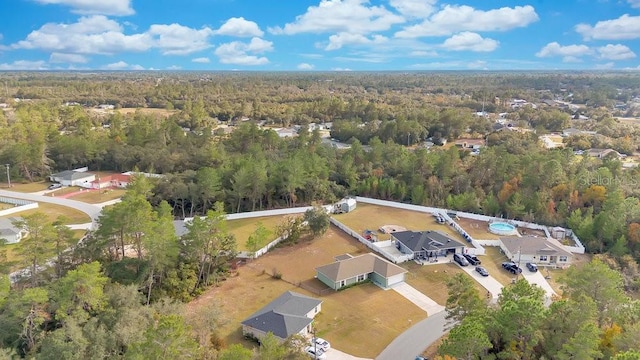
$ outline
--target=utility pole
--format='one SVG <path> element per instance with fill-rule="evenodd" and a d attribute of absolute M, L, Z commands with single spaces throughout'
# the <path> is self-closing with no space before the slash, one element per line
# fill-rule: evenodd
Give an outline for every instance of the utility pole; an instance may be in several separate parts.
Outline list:
<path fill-rule="evenodd" d="M 316 331 L 314 327 L 312 330 L 313 337 L 314 353 L 314 359 L 318 360 L 317 349 L 317 344 Z"/>
<path fill-rule="evenodd" d="M 522 271 L 520 267 L 521 257 L 521 246 L 519 246 L 518 255 L 518 261 L 517 266 L 519 270 L 519 271 L 516 272 L 516 281 L 517 281 L 519 277 L 520 271 Z"/>
<path fill-rule="evenodd" d="M 6 168 L 7 175 L 8 187 L 11 188 L 10 173 L 10 164 L 5 164 Z"/>

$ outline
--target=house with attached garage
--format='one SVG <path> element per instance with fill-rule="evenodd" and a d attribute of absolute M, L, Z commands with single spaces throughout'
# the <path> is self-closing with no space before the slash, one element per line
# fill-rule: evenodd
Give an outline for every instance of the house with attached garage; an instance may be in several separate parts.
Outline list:
<path fill-rule="evenodd" d="M 522 236 L 520 237 L 512 236 L 500 238 L 500 247 L 504 254 L 512 261 L 523 264 L 530 262 L 542 266 L 546 266 L 565 267 L 570 265 L 573 259 L 573 254 L 566 249 L 564 245 L 555 239 L 542 236 Z"/>
<path fill-rule="evenodd" d="M 408 254 L 413 255 L 412 259 L 423 260 L 434 257 L 444 256 L 455 253 L 463 253 L 466 245 L 453 239 L 448 235 L 438 231 L 402 231 L 400 232 L 395 232 L 391 234 L 391 240 L 395 242 L 397 249 L 404 254 Z"/>
<path fill-rule="evenodd" d="M 341 255 L 337 257 L 335 262 L 316 268 L 317 278 L 332 289 L 337 290 L 361 282 L 368 280 L 383 288 L 389 288 L 397 284 L 404 282 L 406 270 L 372 253 L 367 253 L 355 257 L 348 254 Z"/>
<path fill-rule="evenodd" d="M 312 331 L 313 318 L 321 311 L 321 307 L 322 301 L 314 298 L 310 297 L 291 291 L 287 291 L 247 318 L 242 323 L 242 332 L 244 336 L 256 339 L 262 339 L 266 334 L 270 332 L 280 340 L 283 341 L 293 335 L 308 336 Z"/>

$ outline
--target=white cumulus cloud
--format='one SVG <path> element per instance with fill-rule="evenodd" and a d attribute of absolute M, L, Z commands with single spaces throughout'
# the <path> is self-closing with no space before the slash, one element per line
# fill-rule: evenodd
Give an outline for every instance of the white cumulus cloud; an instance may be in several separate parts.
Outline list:
<path fill-rule="evenodd" d="M 210 59 L 207 57 L 198 57 L 200 58 L 196 58 L 192 59 L 192 62 L 197 63 L 210 63 Z"/>
<path fill-rule="evenodd" d="M 602 47 L 597 48 L 597 52 L 598 52 L 601 58 L 611 60 L 626 60 L 631 59 L 636 57 L 636 54 L 628 47 L 624 45 L 620 44 L 609 44 Z"/>
<path fill-rule="evenodd" d="M 585 45 L 571 45 L 563 46 L 556 42 L 551 42 L 544 46 L 535 56 L 543 58 L 546 57 L 555 57 L 559 56 L 563 57 L 563 62 L 577 62 L 581 61 L 580 57 L 593 54 L 593 50 Z"/>
<path fill-rule="evenodd" d="M 297 65 L 297 69 L 302 70 L 310 70 L 314 69 L 314 65 L 306 63 L 301 63 Z"/>
<path fill-rule="evenodd" d="M 41 60 L 37 61 L 19 60 L 10 63 L 0 63 L 0 70 L 47 70 L 48 68 L 46 62 Z"/>
<path fill-rule="evenodd" d="M 447 36 L 459 31 L 505 31 L 521 27 L 525 27 L 534 22 L 538 21 L 539 18 L 533 7 L 529 5 L 523 6 L 517 6 L 513 8 L 506 7 L 485 11 L 481 10 L 477 10 L 469 6 L 448 5 L 420 24 L 409 26 L 396 33 L 395 36 L 401 38 L 413 38 L 431 36 Z"/>
<path fill-rule="evenodd" d="M 366 34 L 378 31 L 388 30 L 392 25 L 405 22 L 404 17 L 390 11 L 383 6 L 369 6 L 369 0 L 321 0 L 320 4 L 316 6 L 309 6 L 304 14 L 297 16 L 294 22 L 288 23 L 283 27 L 270 28 L 269 31 L 275 34 L 283 34 L 290 35 L 302 33 L 344 32 L 362 34 Z"/>
<path fill-rule="evenodd" d="M 341 32 L 334 35 L 329 36 L 329 44 L 325 48 L 325 50 L 336 50 L 341 48 L 346 45 L 358 45 L 379 44 L 383 43 L 389 39 L 381 35 L 375 35 L 369 39 L 366 35 L 350 33 Z"/>
<path fill-rule="evenodd" d="M 52 63 L 86 63 L 90 60 L 86 56 L 75 54 L 57 53 L 55 52 L 50 55 L 49 62 Z"/>
<path fill-rule="evenodd" d="M 640 16 L 631 16 L 625 14 L 616 19 L 602 21 L 598 21 L 594 26 L 587 24 L 578 24 L 575 28 L 576 32 L 582 35 L 585 40 L 589 40 L 593 39 L 600 40 L 614 40 L 635 39 L 640 38 Z"/>
<path fill-rule="evenodd" d="M 246 20 L 242 17 L 234 17 L 229 19 L 217 30 L 215 32 L 216 35 L 224 35 L 238 37 L 262 37 L 264 33 L 255 22 Z"/>
<path fill-rule="evenodd" d="M 254 36 L 249 43 L 247 43 L 236 41 L 220 45 L 214 52 L 216 56 L 218 56 L 220 62 L 224 64 L 247 65 L 263 65 L 269 63 L 268 57 L 258 56 L 258 54 L 273 50 L 273 43 Z"/>
<path fill-rule="evenodd" d="M 71 7 L 74 13 L 89 15 L 97 14 L 118 16 L 131 15 L 135 13 L 131 5 L 131 0 L 34 0 L 37 2 L 43 4 L 56 4 Z"/>
<path fill-rule="evenodd" d="M 389 2 L 391 6 L 404 16 L 408 18 L 425 18 L 433 12 L 437 0 L 390 0 Z"/>
<path fill-rule="evenodd" d="M 184 55 L 203 50 L 211 47 L 207 39 L 214 33 L 208 26 L 201 29 L 195 29 L 174 23 L 169 25 L 152 25 L 147 32 L 154 40 L 154 46 L 160 49 L 164 55 Z"/>
<path fill-rule="evenodd" d="M 123 61 L 118 61 L 118 62 L 105 65 L 102 69 L 109 70 L 116 70 L 114 71 L 123 70 L 145 70 L 143 69 L 145 68 L 140 65 L 131 65 Z"/>
<path fill-rule="evenodd" d="M 461 32 L 445 40 L 442 47 L 448 50 L 457 51 L 492 52 L 498 47 L 499 43 L 497 40 L 483 37 L 476 33 L 470 32 Z"/>
<path fill-rule="evenodd" d="M 101 15 L 82 17 L 75 23 L 70 24 L 54 23 L 48 23 L 27 35 L 27 38 L 12 45 L 15 49 L 35 49 L 54 52 L 80 54 L 103 54 L 107 55 L 119 52 L 142 52 L 151 48 L 151 37 L 146 34 L 125 35 L 118 23 Z"/>

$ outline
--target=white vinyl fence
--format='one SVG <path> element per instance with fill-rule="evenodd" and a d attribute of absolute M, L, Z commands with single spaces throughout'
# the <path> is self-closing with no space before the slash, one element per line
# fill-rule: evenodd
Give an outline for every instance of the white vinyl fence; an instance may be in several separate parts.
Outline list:
<path fill-rule="evenodd" d="M 27 210 L 34 209 L 38 208 L 38 203 L 30 201 L 19 199 L 4 197 L 0 197 L 0 202 L 14 205 L 14 207 L 0 211 L 0 217 L 9 215 Z"/>

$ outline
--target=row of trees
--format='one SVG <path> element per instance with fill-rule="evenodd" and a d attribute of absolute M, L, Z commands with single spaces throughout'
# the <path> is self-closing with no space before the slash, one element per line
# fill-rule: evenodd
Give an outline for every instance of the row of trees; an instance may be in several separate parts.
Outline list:
<path fill-rule="evenodd" d="M 640 336 L 640 303 L 624 294 L 622 275 L 596 258 L 591 263 L 567 270 L 563 280 L 564 297 L 545 307 L 544 291 L 522 279 L 504 288 L 496 305 L 490 304 L 480 297 L 467 275 L 459 274 L 451 278 L 448 283 L 449 295 L 446 306 L 447 316 L 453 326 L 439 349 L 440 356 L 451 356 L 458 359 L 637 359 L 640 355 L 638 351 L 638 340 Z"/>

